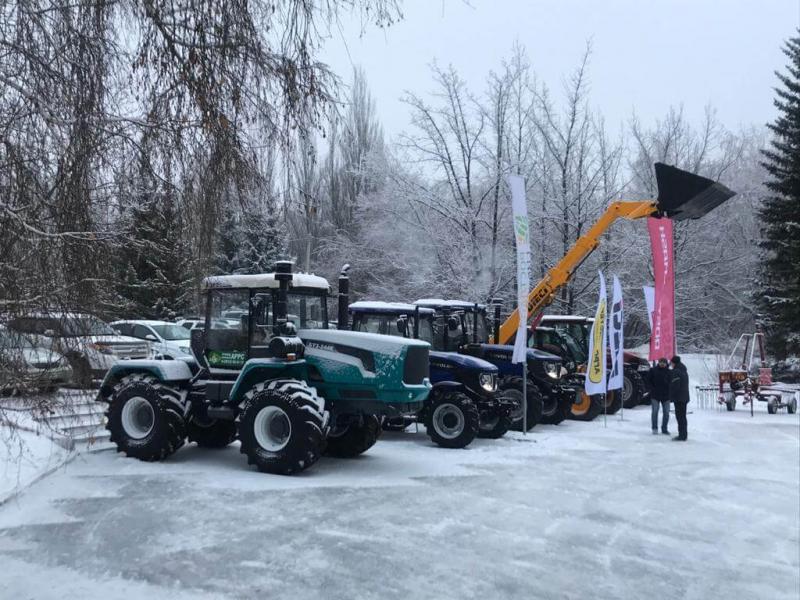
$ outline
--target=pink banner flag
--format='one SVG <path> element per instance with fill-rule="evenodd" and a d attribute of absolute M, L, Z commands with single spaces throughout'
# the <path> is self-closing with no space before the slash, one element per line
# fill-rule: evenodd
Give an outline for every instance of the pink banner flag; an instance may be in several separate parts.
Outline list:
<path fill-rule="evenodd" d="M 674 277 L 673 222 L 667 218 L 658 218 L 648 217 L 648 227 L 653 257 L 655 288 L 652 326 L 649 356 L 649 360 L 657 360 L 661 358 L 671 359 L 676 350 L 674 303 L 675 296 Z"/>

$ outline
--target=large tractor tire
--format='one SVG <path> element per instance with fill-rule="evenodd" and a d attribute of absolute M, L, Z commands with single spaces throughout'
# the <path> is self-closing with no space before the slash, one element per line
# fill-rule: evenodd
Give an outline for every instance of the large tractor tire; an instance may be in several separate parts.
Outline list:
<path fill-rule="evenodd" d="M 787 405 L 787 412 L 790 414 L 795 414 L 797 410 L 797 406 L 798 402 L 796 397 L 790 400 Z"/>
<path fill-rule="evenodd" d="M 237 431 L 235 422 L 230 420 L 208 419 L 201 419 L 193 415 L 188 422 L 186 428 L 188 441 L 196 443 L 199 447 L 217 449 L 226 447 L 236 439 Z"/>
<path fill-rule="evenodd" d="M 248 457 L 248 464 L 255 465 L 261 472 L 288 475 L 307 469 L 318 461 L 324 449 L 328 415 L 324 408 L 324 400 L 316 395 L 316 390 L 302 381 L 285 379 L 261 383 L 253 387 L 244 397 L 236 421 L 241 447 L 240 451 Z"/>
<path fill-rule="evenodd" d="M 345 458 L 352 458 L 365 452 L 377 442 L 382 431 L 380 419 L 374 415 L 365 415 L 361 422 L 352 422 L 340 427 L 332 426 L 328 434 L 325 454 L 336 457 Z"/>
<path fill-rule="evenodd" d="M 727 411 L 731 412 L 735 411 L 737 402 L 736 403 L 736 399 L 735 395 L 729 399 L 725 400 L 725 403 Z"/>
<path fill-rule="evenodd" d="M 463 448 L 470 444 L 478 434 L 480 426 L 480 416 L 477 408 L 470 398 L 461 392 L 455 391 L 436 393 L 429 401 L 429 405 L 426 409 L 425 424 L 427 432 L 432 441 L 441 447 L 456 449 Z"/>
<path fill-rule="evenodd" d="M 571 397 L 561 394 L 552 393 L 543 397 L 543 412 L 541 422 L 545 424 L 557 425 L 569 418 L 571 414 L 572 402 Z"/>
<path fill-rule="evenodd" d="M 106 412 L 106 427 L 110 433 L 110 441 L 115 443 L 119 452 L 124 452 L 127 456 L 146 461 L 160 461 L 171 455 L 183 445 L 186 435 L 186 428 L 180 405 L 181 394 L 176 389 L 159 381 L 152 376 L 141 374 L 133 374 L 125 377 L 115 386 L 108 400 L 109 406 Z"/>
<path fill-rule="evenodd" d="M 592 421 L 603 412 L 603 401 L 601 395 L 596 395 L 588 396 L 585 392 L 581 392 L 580 399 L 572 404 L 570 419 L 580 421 Z"/>
<path fill-rule="evenodd" d="M 612 415 L 618 412 L 623 405 L 622 400 L 622 395 L 619 390 L 614 390 L 608 392 L 605 396 L 605 405 L 602 410 L 608 415 Z"/>
<path fill-rule="evenodd" d="M 519 408 L 511 414 L 511 429 L 515 431 L 522 431 L 523 425 L 522 413 L 523 385 L 523 381 L 522 377 L 515 376 L 504 378 L 500 383 L 499 388 L 505 395 L 513 400 Z M 526 387 L 527 413 L 527 430 L 529 431 L 540 422 L 541 422 L 544 408 L 544 403 L 542 395 L 538 387 L 528 380 Z"/>
<path fill-rule="evenodd" d="M 623 387 L 621 391 L 621 400 L 622 406 L 627 409 L 632 409 L 641 404 L 644 398 L 645 388 L 645 383 L 639 373 L 635 370 L 627 368 L 623 370 Z"/>
<path fill-rule="evenodd" d="M 774 398 L 770 398 L 767 402 L 767 408 L 768 414 L 776 414 L 777 412 L 777 404 Z M 755 401 L 751 399 L 751 402 Z"/>
<path fill-rule="evenodd" d="M 484 411 L 479 411 L 479 416 L 480 420 L 478 436 L 477 437 L 485 439 L 498 439 L 504 436 L 506 432 L 512 427 L 512 418 L 495 409 Z"/>

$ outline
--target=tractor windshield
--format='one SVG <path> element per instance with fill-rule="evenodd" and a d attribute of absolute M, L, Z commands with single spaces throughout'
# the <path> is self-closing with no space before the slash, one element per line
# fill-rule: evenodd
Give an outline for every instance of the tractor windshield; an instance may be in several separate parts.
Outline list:
<path fill-rule="evenodd" d="M 467 339 L 465 340 L 469 343 L 473 342 L 484 343 L 488 341 L 488 335 L 489 329 L 487 323 L 485 311 L 472 309 L 466 311 L 464 315 L 464 320 L 463 329 Z"/>
<path fill-rule="evenodd" d="M 414 314 L 372 313 L 358 312 L 353 315 L 353 329 L 357 331 L 404 337 L 414 337 Z M 432 317 L 421 316 L 419 324 L 419 339 L 433 344 L 434 333 Z"/>
<path fill-rule="evenodd" d="M 287 305 L 288 319 L 294 324 L 297 329 L 327 329 L 327 305 L 325 296 L 314 294 L 293 292 L 288 292 Z"/>
<path fill-rule="evenodd" d="M 419 339 L 427 342 L 433 345 L 434 339 L 433 319 L 429 317 L 422 317 L 419 322 Z"/>
<path fill-rule="evenodd" d="M 410 337 L 413 333 L 413 316 L 410 320 L 407 315 L 402 315 L 387 313 L 357 313 L 353 319 L 354 330 L 364 332 L 401 337 Z"/>

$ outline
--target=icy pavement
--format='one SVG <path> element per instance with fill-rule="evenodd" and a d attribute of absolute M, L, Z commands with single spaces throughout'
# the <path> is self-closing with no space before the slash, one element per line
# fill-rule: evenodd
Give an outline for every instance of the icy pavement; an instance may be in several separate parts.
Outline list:
<path fill-rule="evenodd" d="M 312 471 L 290 479 L 250 471 L 235 445 L 219 453 L 186 447 L 165 464 L 145 464 L 108 452 L 79 457 L 0 509 L 0 599 L 162 599 L 251 598 L 290 599 L 649 598 L 797 600 L 800 595 L 800 422 L 797 415 L 767 415 L 761 404 L 757 414 L 704 411 L 689 415 L 690 441 L 684 444 L 649 434 L 649 408 L 626 411 L 624 423 L 615 416 L 589 423 L 570 422 L 497 441 L 477 440 L 468 450 L 450 451 L 432 447 L 423 433 L 389 434 L 367 454 L 356 460 L 323 459 Z"/>

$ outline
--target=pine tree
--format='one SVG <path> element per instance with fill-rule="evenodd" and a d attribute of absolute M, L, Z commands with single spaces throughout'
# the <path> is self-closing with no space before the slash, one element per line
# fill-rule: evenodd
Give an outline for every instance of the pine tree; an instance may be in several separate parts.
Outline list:
<path fill-rule="evenodd" d="M 186 309 L 187 299 L 184 291 L 187 287 L 189 251 L 183 238 L 183 224 L 173 196 L 169 191 L 149 188 L 136 195 L 136 202 L 127 209 L 122 219 L 124 236 L 128 242 L 120 251 L 117 262 L 120 275 L 119 296 L 124 299 L 124 316 L 170 320 Z"/>
<path fill-rule="evenodd" d="M 273 212 L 264 210 L 258 206 L 251 206 L 240 212 L 234 208 L 229 208 L 223 217 L 218 232 L 217 269 L 222 274 L 249 274 L 269 272 L 273 270 L 275 262 L 285 254 L 286 248 L 285 236 Z"/>
<path fill-rule="evenodd" d="M 770 195 L 764 200 L 761 216 L 763 225 L 764 283 L 760 298 L 766 328 L 771 348 L 779 358 L 800 352 L 800 35 L 787 41 L 783 50 L 789 60 L 785 73 L 776 73 L 780 82 L 774 103 L 780 115 L 769 127 L 774 136 L 769 148 L 763 151 L 764 159 L 762 163 L 771 178 L 765 183 Z"/>

